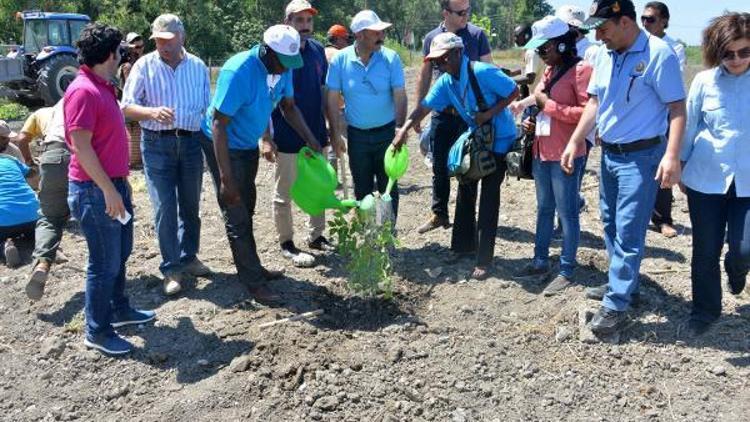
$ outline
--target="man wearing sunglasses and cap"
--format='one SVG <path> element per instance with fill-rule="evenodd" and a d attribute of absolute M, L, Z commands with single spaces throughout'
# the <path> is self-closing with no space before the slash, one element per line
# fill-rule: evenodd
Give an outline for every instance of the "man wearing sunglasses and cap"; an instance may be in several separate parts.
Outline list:
<path fill-rule="evenodd" d="M 210 100 L 210 81 L 208 69 L 201 59 L 187 52 L 184 47 L 186 36 L 183 24 L 178 15 L 162 14 L 153 21 L 151 39 L 155 40 L 156 50 L 134 63 L 123 89 L 122 106 L 126 119 L 141 122 L 141 147 L 144 171 L 153 210 L 156 233 L 162 258 L 159 268 L 164 277 L 163 290 L 166 295 L 173 295 L 181 291 L 184 276 L 206 276 L 212 271 L 198 259 L 201 222 L 199 210 L 202 187 L 203 161 L 200 144 L 200 122 Z"/>
<path fill-rule="evenodd" d="M 448 151 L 457 137 L 461 134 L 461 119 L 453 107 L 448 107 L 441 112 L 434 114 L 429 125 L 430 148 L 432 152 L 432 167 L 433 171 L 432 182 L 432 210 L 430 218 L 418 229 L 418 233 L 425 233 L 440 227 L 446 228 L 450 227 L 448 205 L 450 194 L 450 179 L 447 172 Z M 454 33 L 462 39 L 464 54 L 472 61 L 492 62 L 491 49 L 487 36 L 482 29 L 468 22 L 471 16 L 470 0 L 440 0 L 443 21 L 439 25 L 425 36 L 423 43 L 423 55 L 428 56 L 431 51 L 431 42 L 437 35 L 448 32 Z M 425 98 L 430 87 L 434 72 L 436 77 L 443 72 L 433 70 L 433 63 L 428 60 L 421 65 L 416 93 L 418 103 Z"/>
<path fill-rule="evenodd" d="M 601 215 L 609 261 L 608 283 L 601 288 L 587 290 L 587 297 L 602 297 L 602 306 L 592 319 L 591 328 L 595 333 L 605 335 L 618 332 L 627 320 L 626 312 L 639 294 L 639 272 L 649 220 L 659 186 L 666 188 L 679 182 L 681 173 L 679 157 L 685 122 L 685 94 L 680 72 L 678 59 L 670 47 L 658 37 L 649 36 L 637 26 L 634 6 L 631 0 L 601 0 L 592 4 L 590 16 L 584 23 L 584 28 L 596 31 L 596 37 L 607 47 L 594 60 L 594 71 L 588 90 L 590 97 L 584 109 L 582 117 L 562 155 L 561 165 L 568 174 L 572 173 L 575 158 L 585 147 L 585 137 L 596 124 L 602 147 L 600 187 Z M 668 141 L 665 135 L 669 129 Z"/>
<path fill-rule="evenodd" d="M 345 115 L 348 126 L 347 131 L 348 155 L 356 199 L 361 200 L 376 189 L 381 193 L 385 192 L 388 181 L 383 163 L 386 150 L 394 136 L 397 127 L 402 126 L 406 117 L 407 103 L 404 74 L 401 61 L 396 52 L 383 46 L 385 38 L 385 30 L 392 25 L 382 21 L 372 10 L 362 10 L 353 17 L 350 29 L 355 35 L 355 44 L 341 51 L 330 64 L 326 82 L 328 90 L 327 104 L 333 145 L 339 145 L 343 153 L 342 133 L 339 129 L 339 95 L 343 95 L 346 106 Z M 398 187 L 394 186 L 391 192 L 394 217 L 397 215 L 399 196 Z"/>
<path fill-rule="evenodd" d="M 293 28 L 286 25 L 274 25 L 263 33 L 263 42 L 247 51 L 232 56 L 224 65 L 219 73 L 214 96 L 201 124 L 203 134 L 201 144 L 214 183 L 218 203 L 223 213 L 227 235 L 240 282 L 246 287 L 251 295 L 258 301 L 275 302 L 278 298 L 264 286 L 263 281 L 282 277 L 282 272 L 269 270 L 262 266 L 257 251 L 253 230 L 253 217 L 256 201 L 256 179 L 259 157 L 258 141 L 267 129 L 272 112 L 278 104 L 284 119 L 309 147 L 319 152 L 321 148 L 315 136 L 308 127 L 302 114 L 295 104 L 292 70 L 301 68 L 304 64 L 300 49 L 300 34 Z"/>

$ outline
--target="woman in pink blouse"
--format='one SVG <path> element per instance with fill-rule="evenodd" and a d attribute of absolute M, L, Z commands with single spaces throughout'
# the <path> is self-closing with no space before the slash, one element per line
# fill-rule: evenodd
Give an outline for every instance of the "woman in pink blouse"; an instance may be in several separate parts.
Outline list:
<path fill-rule="evenodd" d="M 534 24 L 534 36 L 524 48 L 535 49 L 546 65 L 542 80 L 537 86 L 532 96 L 538 111 L 535 118 L 526 118 L 523 123 L 524 131 L 535 133 L 533 170 L 537 200 L 537 216 L 534 257 L 514 278 L 522 280 L 541 282 L 547 280 L 551 272 L 549 260 L 549 249 L 552 237 L 555 211 L 559 214 L 562 225 L 563 239 L 559 273 L 543 292 L 547 296 L 555 295 L 572 285 L 580 234 L 579 215 L 579 186 L 580 174 L 584 169 L 584 151 L 575 161 L 575 171 L 569 175 L 564 173 L 560 166 L 560 158 L 583 112 L 584 106 L 588 99 L 587 88 L 592 71 L 591 66 L 577 57 L 575 35 L 569 29 L 568 25 L 559 18 L 548 16 Z"/>

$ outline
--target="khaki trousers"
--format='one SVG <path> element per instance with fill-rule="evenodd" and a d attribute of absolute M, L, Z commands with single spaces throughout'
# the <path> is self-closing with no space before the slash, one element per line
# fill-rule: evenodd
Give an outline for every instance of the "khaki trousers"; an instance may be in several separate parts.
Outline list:
<path fill-rule="evenodd" d="M 276 228 L 280 243 L 293 240 L 294 229 L 293 224 L 290 190 L 297 176 L 297 154 L 282 153 L 278 151 L 276 160 L 275 181 L 275 194 L 273 204 L 273 212 Z M 318 216 L 309 216 L 308 227 L 309 233 L 308 242 L 314 240 L 323 235 L 325 227 L 325 212 Z"/>

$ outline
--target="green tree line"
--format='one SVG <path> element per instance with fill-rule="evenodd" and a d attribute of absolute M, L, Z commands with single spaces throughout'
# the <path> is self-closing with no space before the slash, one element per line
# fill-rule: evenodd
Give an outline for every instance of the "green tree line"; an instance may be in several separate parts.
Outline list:
<path fill-rule="evenodd" d="M 114 25 L 126 32 L 134 31 L 145 35 L 149 34 L 149 26 L 155 17 L 163 13 L 174 13 L 182 18 L 186 27 L 189 49 L 202 57 L 221 60 L 259 41 L 265 28 L 283 20 L 285 0 L 62 0 L 50 1 L 0 0 L 0 39 L 3 43 L 20 42 L 23 24 L 15 16 L 16 12 L 26 10 L 61 11 L 87 14 L 94 20 Z M 322 38 L 327 28 L 336 23 L 348 25 L 356 12 L 366 7 L 373 9 L 384 19 L 394 24 L 388 35 L 398 42 L 405 43 L 414 39 L 414 48 L 419 48 L 424 35 L 441 21 L 439 0 L 312 0 L 313 5 L 321 12 L 316 21 L 316 34 Z M 516 24 L 535 20 L 553 12 L 552 7 L 544 0 L 474 0 L 472 21 L 485 28 L 492 37 L 493 44 L 500 49 L 512 46 L 512 31 Z"/>

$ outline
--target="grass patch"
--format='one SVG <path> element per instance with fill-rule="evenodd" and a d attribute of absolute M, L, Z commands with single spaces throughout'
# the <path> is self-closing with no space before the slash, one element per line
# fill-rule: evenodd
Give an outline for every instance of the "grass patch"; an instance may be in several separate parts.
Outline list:
<path fill-rule="evenodd" d="M 402 62 L 405 67 L 409 67 L 415 64 L 420 62 L 422 58 L 421 52 L 414 51 L 405 46 L 401 44 L 398 41 L 388 38 L 385 41 L 385 47 L 393 50 L 398 53 Z"/>
<path fill-rule="evenodd" d="M 11 101 L 6 99 L 2 99 L 4 100 L 0 100 L 0 119 L 8 121 L 11 120 L 20 120 L 26 118 L 29 114 L 29 109 L 22 105 Z"/>
<path fill-rule="evenodd" d="M 83 312 L 78 312 L 72 319 L 65 324 L 63 328 L 65 332 L 74 334 L 78 334 L 83 333 L 85 325 L 85 320 Z"/>
<path fill-rule="evenodd" d="M 702 48 L 699 46 L 687 46 L 685 51 L 687 60 L 687 64 L 689 65 L 702 66 Z"/>

